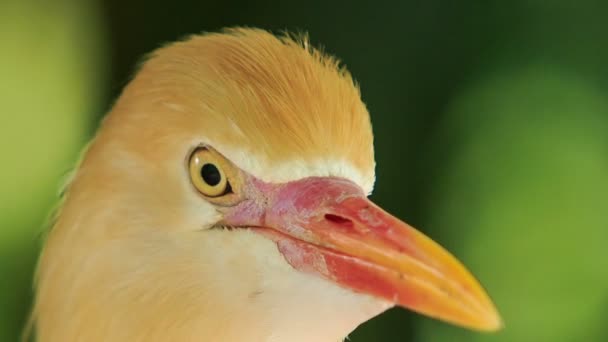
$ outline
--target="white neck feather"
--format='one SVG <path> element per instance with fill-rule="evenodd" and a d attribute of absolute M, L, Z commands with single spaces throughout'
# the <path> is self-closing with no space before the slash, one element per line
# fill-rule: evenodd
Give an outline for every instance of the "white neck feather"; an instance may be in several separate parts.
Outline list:
<path fill-rule="evenodd" d="M 388 308 L 388 304 L 368 296 L 353 293 L 327 281 L 295 270 L 286 263 L 273 242 L 253 232 L 243 229 L 228 231 L 212 229 L 207 231 L 169 232 L 107 241 L 93 250 L 84 250 L 78 261 L 80 271 L 69 275 L 65 271 L 50 280 L 54 287 L 67 286 L 60 295 L 61 301 L 52 303 L 54 298 L 45 298 L 45 283 L 41 284 L 42 299 L 50 300 L 42 304 L 57 306 L 38 321 L 41 342 L 102 341 L 252 341 L 339 342 L 358 325 Z M 73 249 L 71 258 L 79 257 Z"/>

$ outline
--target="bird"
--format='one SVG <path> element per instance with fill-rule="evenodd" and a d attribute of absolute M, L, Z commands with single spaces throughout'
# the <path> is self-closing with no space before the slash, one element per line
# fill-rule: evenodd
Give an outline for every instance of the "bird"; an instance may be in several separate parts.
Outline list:
<path fill-rule="evenodd" d="M 355 79 L 338 59 L 313 46 L 306 34 L 275 33 L 259 28 L 236 27 L 193 35 L 160 47 L 146 57 L 105 116 L 69 178 L 41 249 L 35 279 L 35 297 L 31 318 L 33 334 L 39 342 L 104 341 L 343 341 L 358 325 L 395 306 L 477 331 L 492 332 L 504 325 L 494 304 L 478 280 L 450 253 L 421 232 L 383 210 L 369 199 L 375 182 L 375 163 L 371 119 Z"/>

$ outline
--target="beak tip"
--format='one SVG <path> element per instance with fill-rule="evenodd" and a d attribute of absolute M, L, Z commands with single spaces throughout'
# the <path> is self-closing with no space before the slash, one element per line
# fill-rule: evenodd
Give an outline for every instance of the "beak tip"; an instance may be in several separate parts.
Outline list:
<path fill-rule="evenodd" d="M 493 333 L 502 330 L 505 326 L 504 322 L 497 310 L 493 307 L 483 319 L 482 324 L 478 328 L 481 332 Z"/>

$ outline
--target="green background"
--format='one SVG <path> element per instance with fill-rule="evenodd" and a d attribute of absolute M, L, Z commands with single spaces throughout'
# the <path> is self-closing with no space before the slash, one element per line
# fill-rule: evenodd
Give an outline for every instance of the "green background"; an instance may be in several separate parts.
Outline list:
<path fill-rule="evenodd" d="M 608 341 L 608 55 L 608 2 L 599 0 L 561 1 L 522 0 L 486 1 L 225 1 L 176 0 L 168 1 L 0 0 L 0 285 L 0 341 L 17 341 L 31 303 L 31 279 L 45 219 L 57 200 L 57 190 L 95 127 L 129 78 L 142 55 L 162 44 L 193 33 L 237 25 L 255 26 L 275 30 L 308 31 L 314 43 L 341 58 L 360 83 L 364 99 L 372 115 L 378 168 L 374 201 L 433 237 L 464 261 L 488 289 L 506 320 L 506 329 L 495 335 L 477 334 L 424 318 L 396 308 L 362 325 L 350 338 L 354 341 Z"/>

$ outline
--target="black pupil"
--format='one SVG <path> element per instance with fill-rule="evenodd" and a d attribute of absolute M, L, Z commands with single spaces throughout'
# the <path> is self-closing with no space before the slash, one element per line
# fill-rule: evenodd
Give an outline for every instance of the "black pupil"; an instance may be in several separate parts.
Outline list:
<path fill-rule="evenodd" d="M 201 169 L 201 175 L 203 179 L 207 184 L 211 186 L 215 186 L 220 183 L 221 179 L 221 175 L 219 171 L 215 165 L 211 164 L 204 164 L 202 168 Z"/>

